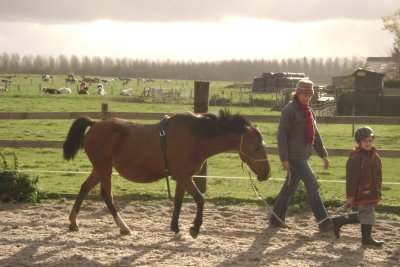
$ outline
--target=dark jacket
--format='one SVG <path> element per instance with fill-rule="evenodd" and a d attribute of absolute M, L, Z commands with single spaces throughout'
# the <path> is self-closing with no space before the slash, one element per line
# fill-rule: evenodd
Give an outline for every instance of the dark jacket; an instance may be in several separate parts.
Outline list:
<path fill-rule="evenodd" d="M 370 151 L 358 148 L 357 148 L 352 151 L 346 164 L 346 195 L 347 199 L 353 199 L 353 204 L 368 203 L 378 203 L 381 198 L 382 174 L 382 166 L 380 158 L 375 148 Z"/>
<path fill-rule="evenodd" d="M 306 143 L 305 126 L 305 115 L 303 110 L 297 102 L 292 100 L 282 109 L 278 130 L 277 138 L 280 161 L 295 160 L 308 160 L 312 154 L 312 146 L 321 158 L 328 155 L 321 138 L 314 118 L 315 132 L 315 144 L 313 145 Z"/>

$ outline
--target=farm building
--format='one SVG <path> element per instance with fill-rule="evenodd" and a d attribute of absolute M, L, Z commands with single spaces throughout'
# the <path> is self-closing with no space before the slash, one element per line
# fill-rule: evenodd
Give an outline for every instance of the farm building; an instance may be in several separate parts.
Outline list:
<path fill-rule="evenodd" d="M 378 94 L 382 94 L 383 88 L 383 81 L 385 74 L 380 73 L 366 70 L 360 68 L 353 73 L 355 85 L 354 87 L 355 91 L 355 93 L 361 93 Z"/>
<path fill-rule="evenodd" d="M 268 73 L 264 72 L 260 77 L 255 77 L 253 80 L 252 91 L 257 92 L 277 92 L 283 89 L 288 88 L 295 88 L 297 82 L 301 79 L 307 78 L 305 74 L 303 73 Z"/>
<path fill-rule="evenodd" d="M 375 94 L 381 94 L 383 90 L 383 81 L 385 74 L 380 73 L 359 68 L 354 72 L 350 75 L 346 76 L 336 76 L 332 77 L 332 85 L 333 89 L 352 89 L 356 93 L 360 94 L 364 93 Z"/>

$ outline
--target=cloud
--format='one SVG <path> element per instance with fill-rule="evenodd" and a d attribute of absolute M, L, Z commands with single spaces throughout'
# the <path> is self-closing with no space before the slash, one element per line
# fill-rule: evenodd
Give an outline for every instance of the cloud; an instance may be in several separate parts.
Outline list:
<path fill-rule="evenodd" d="M 15 22 L 24 22 L 42 24 L 76 24 L 100 20 L 110 20 L 128 22 L 181 22 L 189 21 L 196 22 L 219 21 L 232 17 L 237 17 L 283 21 L 288 22 L 304 22 L 335 19 L 376 20 L 383 16 L 393 13 L 399 6 L 398 0 L 305 0 L 300 1 L 284 0 L 211 0 L 196 1 L 184 0 L 70 0 L 66 1 L 44 0 L 27 1 L 23 0 L 0 0 L 0 21 Z"/>

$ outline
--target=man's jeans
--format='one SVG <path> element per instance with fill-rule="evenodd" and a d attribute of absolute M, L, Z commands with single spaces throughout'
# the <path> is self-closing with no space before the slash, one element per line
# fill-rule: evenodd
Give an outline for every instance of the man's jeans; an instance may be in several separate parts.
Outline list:
<path fill-rule="evenodd" d="M 304 184 L 307 194 L 310 205 L 315 217 L 317 222 L 319 222 L 324 219 L 328 216 L 323 203 L 320 196 L 319 189 L 319 185 L 313 172 L 307 160 L 289 160 L 290 169 L 290 173 L 286 176 L 286 180 L 275 202 L 273 210 L 276 215 L 283 221 L 285 221 L 286 213 L 290 200 L 293 195 L 298 187 L 300 180 L 302 180 Z M 270 220 L 277 221 L 272 213 Z"/>

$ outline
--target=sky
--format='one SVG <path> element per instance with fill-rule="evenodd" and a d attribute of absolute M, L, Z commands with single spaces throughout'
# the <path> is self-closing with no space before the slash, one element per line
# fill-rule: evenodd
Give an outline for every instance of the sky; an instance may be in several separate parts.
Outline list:
<path fill-rule="evenodd" d="M 17 53 L 21 55 L 64 56 L 90 56 L 165 61 L 186 61 L 203 62 L 207 61 L 261 59 L 350 57 L 388 56 L 393 46 L 394 36 L 383 29 L 382 16 L 390 15 L 400 8 L 400 0 L 226 0 L 70 0 L 66 1 L 50 0 L 0 0 L 0 53 Z"/>

